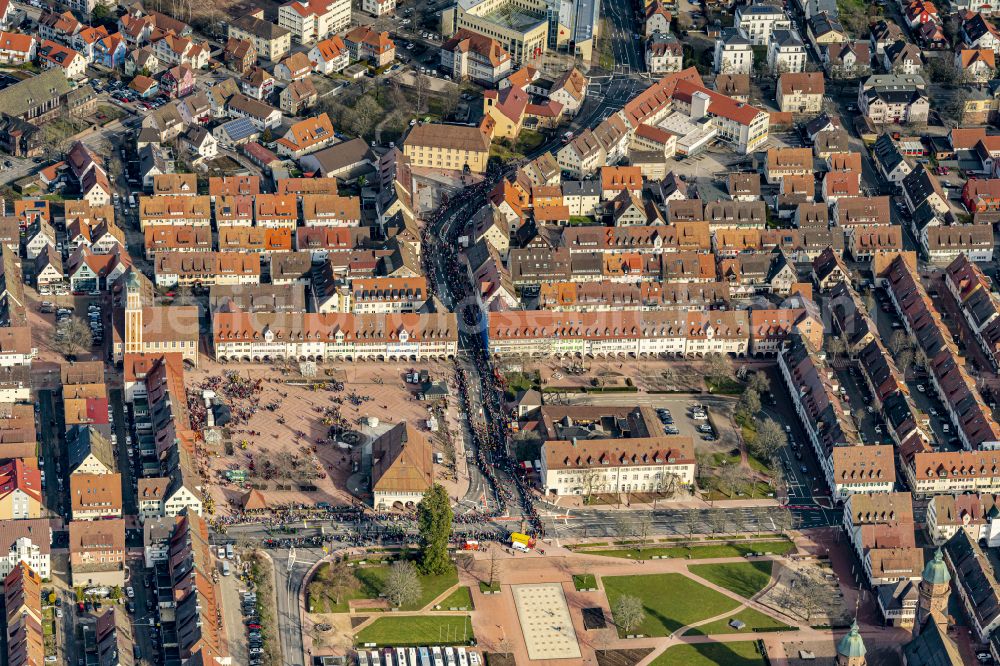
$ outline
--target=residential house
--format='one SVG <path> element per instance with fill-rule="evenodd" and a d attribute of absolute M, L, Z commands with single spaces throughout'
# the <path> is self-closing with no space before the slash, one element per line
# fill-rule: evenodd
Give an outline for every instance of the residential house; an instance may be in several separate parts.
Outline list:
<path fill-rule="evenodd" d="M 910 42 L 899 40 L 885 47 L 882 57 L 882 65 L 887 73 L 898 75 L 915 75 L 920 73 L 923 67 L 923 57 L 919 48 Z"/>
<path fill-rule="evenodd" d="M 335 35 L 315 44 L 309 52 L 308 56 L 316 72 L 327 76 L 342 71 L 350 63 L 350 53 L 340 36 Z"/>
<path fill-rule="evenodd" d="M 290 52 L 292 32 L 286 28 L 263 19 L 263 10 L 242 16 L 228 24 L 228 37 L 249 41 L 257 51 L 258 56 L 277 63 Z"/>
<path fill-rule="evenodd" d="M 670 33 L 655 33 L 646 40 L 645 60 L 647 69 L 650 73 L 659 75 L 674 72 L 680 72 L 683 68 L 683 46 L 676 36 Z"/>
<path fill-rule="evenodd" d="M 332 123 L 325 112 L 317 116 L 306 118 L 291 125 L 285 135 L 276 141 L 278 154 L 298 159 L 307 154 L 321 149 L 333 144 L 336 140 Z"/>
<path fill-rule="evenodd" d="M 39 470 L 35 467 L 18 458 L 6 462 L 0 466 L 0 521 L 14 520 L 35 519 L 41 517 L 42 495 L 41 475 Z"/>
<path fill-rule="evenodd" d="M 822 72 L 800 72 L 798 73 L 783 73 L 778 78 L 776 90 L 776 97 L 780 111 L 795 113 L 818 113 L 821 109 L 825 90 L 824 81 L 824 76 Z"/>
<path fill-rule="evenodd" d="M 869 121 L 877 125 L 884 124 L 926 123 L 929 111 L 929 103 L 924 80 L 918 75 L 909 76 L 887 74 L 871 76 L 859 85 L 858 105 L 860 113 L 867 117 Z"/>
<path fill-rule="evenodd" d="M 807 20 L 807 35 L 817 52 L 821 51 L 824 46 L 843 43 L 849 41 L 849 36 L 837 17 L 825 11 L 816 14 Z"/>
<path fill-rule="evenodd" d="M 279 96 L 281 110 L 291 116 L 297 116 L 310 109 L 317 103 L 318 93 L 311 79 L 307 78 L 293 82 L 282 90 Z"/>
<path fill-rule="evenodd" d="M 244 94 L 253 99 L 262 101 L 268 99 L 271 95 L 275 86 L 275 79 L 269 72 L 262 67 L 255 66 L 239 81 L 240 89 Z"/>
<path fill-rule="evenodd" d="M 248 97 L 242 94 L 238 94 L 231 97 L 226 104 L 227 110 L 231 117 L 247 119 L 258 131 L 263 132 L 270 129 L 275 129 L 280 126 L 282 118 L 282 112 L 262 102 Z"/>
<path fill-rule="evenodd" d="M 87 61 L 83 56 L 67 46 L 48 40 L 43 40 L 37 48 L 37 56 L 42 69 L 61 69 L 68 80 L 77 80 L 84 78 L 87 65 Z"/>
<path fill-rule="evenodd" d="M 0 62 L 7 64 L 22 65 L 31 62 L 35 59 L 38 43 L 36 39 L 30 35 L 0 31 Z"/>
<path fill-rule="evenodd" d="M 485 84 L 495 84 L 510 74 L 512 63 L 510 55 L 498 41 L 487 36 L 462 28 L 441 46 L 441 65 L 456 80 L 470 79 Z"/>
<path fill-rule="evenodd" d="M 359 25 L 345 34 L 344 41 L 350 52 L 352 60 L 364 61 L 377 68 L 385 67 L 395 59 L 395 44 L 389 37 L 389 32 L 378 32 L 368 25 Z"/>
<path fill-rule="evenodd" d="M 125 584 L 126 558 L 125 535 L 125 520 L 119 519 L 106 519 L 94 522 L 73 519 L 69 524 L 69 560 L 72 586 L 82 588 L 98 586 L 111 587 L 120 587 Z"/>
<path fill-rule="evenodd" d="M 475 173 L 485 173 L 490 142 L 487 136 L 477 127 L 459 126 L 434 123 L 424 123 L 411 127 L 403 142 L 403 152 L 410 160 L 412 166 L 462 170 L 466 168 Z"/>
<path fill-rule="evenodd" d="M 782 7 L 764 3 L 744 5 L 738 6 L 735 13 L 734 26 L 753 46 L 768 46 L 772 39 L 772 35 L 775 30 L 788 30 L 792 27 L 791 21 Z"/>
<path fill-rule="evenodd" d="M 168 34 L 153 44 L 154 51 L 160 63 L 166 66 L 179 65 L 185 65 L 193 69 L 203 69 L 208 67 L 210 51 L 208 45 L 204 43 L 197 43 L 190 39 L 176 36 L 172 34 Z"/>
<path fill-rule="evenodd" d="M 92 521 L 96 520 L 102 522 L 107 518 L 120 518 L 122 511 L 122 494 L 121 477 L 120 473 L 104 474 L 81 474 L 71 474 L 69 481 L 69 488 L 72 516 L 73 521 Z"/>
<path fill-rule="evenodd" d="M 868 41 L 845 41 L 826 45 L 822 49 L 822 60 L 826 71 L 832 79 L 850 79 L 869 76 L 871 72 L 871 47 Z"/>
<path fill-rule="evenodd" d="M 234 37 L 229 37 L 224 48 L 223 55 L 224 62 L 229 69 L 241 75 L 245 75 L 256 62 L 257 58 L 257 52 L 255 47 L 251 41 Z"/>
<path fill-rule="evenodd" d="M 970 49 L 962 48 L 955 51 L 954 64 L 959 73 L 962 80 L 969 82 L 983 83 L 993 78 L 996 70 L 995 51 L 990 48 L 982 48 Z"/>
<path fill-rule="evenodd" d="M 297 52 L 283 58 L 274 68 L 274 75 L 281 82 L 286 84 L 308 78 L 313 68 L 313 64 L 308 56 L 305 52 Z"/>

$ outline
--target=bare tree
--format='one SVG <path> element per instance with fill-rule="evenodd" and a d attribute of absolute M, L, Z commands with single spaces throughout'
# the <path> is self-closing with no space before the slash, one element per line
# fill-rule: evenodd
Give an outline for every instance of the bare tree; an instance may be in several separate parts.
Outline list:
<path fill-rule="evenodd" d="M 585 495 L 585 501 L 589 503 L 601 477 L 601 474 L 599 470 L 587 468 L 582 474 L 582 482 Z"/>
<path fill-rule="evenodd" d="M 829 606 L 830 600 L 829 591 L 819 582 L 812 577 L 804 574 L 795 579 L 798 581 L 795 587 L 796 597 L 806 615 L 806 621 L 809 622 L 815 614 L 823 611 Z"/>
<path fill-rule="evenodd" d="M 490 549 L 489 562 L 489 585 L 491 589 L 499 576 L 499 559 L 497 555 L 498 547 L 493 545 Z"/>
<path fill-rule="evenodd" d="M 693 511 L 688 511 L 686 510 L 681 512 L 680 517 L 680 526 L 685 534 L 689 537 L 693 534 L 696 521 L 696 517 Z"/>
<path fill-rule="evenodd" d="M 418 113 L 424 113 L 427 109 L 427 105 L 429 86 L 429 80 L 427 76 L 421 73 L 415 74 L 414 90 L 416 94 L 416 101 L 415 106 Z"/>
<path fill-rule="evenodd" d="M 711 353 L 706 356 L 706 376 L 714 383 L 718 385 L 724 384 L 732 379 L 734 375 L 734 371 L 732 361 L 727 355 L 716 353 Z"/>
<path fill-rule="evenodd" d="M 752 389 L 760 393 L 765 393 L 771 391 L 771 383 L 770 379 L 766 373 L 762 371 L 757 371 L 748 376 L 748 389 Z"/>
<path fill-rule="evenodd" d="M 394 608 L 399 608 L 417 600 L 422 593 L 422 586 L 414 564 L 406 560 L 398 560 L 391 565 L 383 586 L 383 594 L 390 602 Z"/>
<path fill-rule="evenodd" d="M 89 350 L 92 344 L 92 335 L 90 329 L 79 319 L 75 317 L 69 317 L 58 324 L 52 338 L 52 348 L 64 356 L 70 356 L 80 352 Z"/>
<path fill-rule="evenodd" d="M 792 514 L 788 509 L 782 508 L 776 511 L 775 511 L 772 517 L 776 528 L 782 533 L 792 528 L 794 523 Z"/>
<path fill-rule="evenodd" d="M 846 353 L 847 349 L 846 343 L 838 336 L 827 336 L 826 343 L 827 352 L 834 357 Z"/>
<path fill-rule="evenodd" d="M 621 595 L 615 602 L 613 610 L 613 614 L 615 622 L 620 629 L 626 634 L 630 634 L 633 630 L 642 624 L 646 616 L 645 610 L 641 599 L 635 596 L 629 595 Z"/>
<path fill-rule="evenodd" d="M 852 411 L 852 415 L 856 424 L 858 428 L 861 428 L 866 414 L 865 408 L 861 407 L 857 407 Z"/>
<path fill-rule="evenodd" d="M 645 545 L 653 528 L 653 522 L 650 514 L 646 512 L 636 515 L 634 530 L 636 536 L 639 542 L 637 547 L 640 552 Z"/>
<path fill-rule="evenodd" d="M 658 485 L 658 490 L 661 495 L 668 499 L 673 497 L 677 494 L 679 483 L 678 478 L 675 474 L 666 473 Z"/>
<path fill-rule="evenodd" d="M 635 535 L 635 530 L 636 526 L 632 519 L 623 512 L 618 512 L 615 517 L 613 523 L 613 529 L 618 539 L 627 540 Z"/>
<path fill-rule="evenodd" d="M 912 364 L 914 359 L 914 351 L 911 349 L 903 349 L 895 357 L 897 367 L 905 374 L 907 370 Z"/>
<path fill-rule="evenodd" d="M 744 411 L 749 418 L 760 412 L 762 405 L 759 393 L 754 388 L 746 388 L 738 402 L 738 409 Z"/>
<path fill-rule="evenodd" d="M 895 358 L 901 351 L 913 348 L 912 347 L 912 343 L 907 334 L 902 331 L 897 330 L 891 334 L 888 345 L 890 351 Z"/>
<path fill-rule="evenodd" d="M 375 99 L 369 95 L 364 95 L 357 102 L 353 108 L 355 116 L 355 131 L 360 136 L 369 137 L 375 126 L 384 113 L 383 109 Z"/>
<path fill-rule="evenodd" d="M 738 462 L 724 464 L 718 468 L 717 475 L 719 479 L 720 489 L 727 493 L 731 500 L 735 496 L 743 480 L 743 476 L 740 469 L 740 462 Z"/>
<path fill-rule="evenodd" d="M 360 583 L 345 560 L 335 560 L 318 570 L 310 586 L 316 585 L 320 586 L 320 594 L 324 595 L 333 600 L 338 606 L 343 598 L 360 587 Z"/>
<path fill-rule="evenodd" d="M 725 512 L 721 510 L 713 510 L 708 513 L 706 517 L 708 526 L 710 527 L 713 533 L 720 533 L 725 531 L 727 520 L 726 522 Z"/>
<path fill-rule="evenodd" d="M 786 434 L 782 426 L 772 419 L 768 418 L 758 422 L 756 436 L 753 443 L 752 452 L 759 458 L 770 459 L 777 455 L 778 451 L 786 444 L 787 438 Z"/>

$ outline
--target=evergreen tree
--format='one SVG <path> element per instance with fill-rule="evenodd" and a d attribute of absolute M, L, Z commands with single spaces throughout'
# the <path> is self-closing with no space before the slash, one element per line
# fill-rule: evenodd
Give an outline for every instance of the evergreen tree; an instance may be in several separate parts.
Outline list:
<path fill-rule="evenodd" d="M 448 545 L 452 529 L 453 513 L 446 490 L 439 484 L 434 484 L 425 493 L 417 508 L 418 526 L 423 546 L 420 565 L 423 573 L 436 575 L 448 572 L 453 566 L 448 555 Z"/>

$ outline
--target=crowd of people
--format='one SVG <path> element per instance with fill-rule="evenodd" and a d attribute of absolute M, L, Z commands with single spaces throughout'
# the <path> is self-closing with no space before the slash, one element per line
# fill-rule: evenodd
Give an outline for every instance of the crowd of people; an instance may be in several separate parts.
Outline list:
<path fill-rule="evenodd" d="M 246 424 L 260 408 L 260 397 L 264 387 L 263 379 L 251 379 L 234 371 L 227 371 L 219 375 L 210 375 L 194 389 L 187 391 L 187 405 L 193 429 L 200 430 L 206 426 L 208 418 L 207 412 L 210 407 L 206 404 L 205 391 L 211 391 L 223 403 L 228 407 L 230 413 L 228 423 L 229 427 Z"/>
<path fill-rule="evenodd" d="M 510 453 L 509 445 L 508 415 L 504 404 L 502 382 L 496 374 L 483 337 L 478 333 L 483 315 L 477 305 L 467 305 L 460 314 L 465 323 L 474 329 L 466 338 L 472 365 L 477 369 L 484 421 L 479 422 L 470 419 L 476 462 L 493 495 L 494 506 L 482 511 L 465 514 L 458 519 L 463 523 L 482 524 L 499 515 L 504 514 L 516 499 L 520 505 L 520 513 L 536 536 L 543 536 L 543 529 L 527 482 Z M 444 237 L 437 236 L 443 221 L 450 215 L 460 214 L 464 207 L 458 211 L 442 210 L 423 227 L 423 239 L 429 269 L 435 260 L 439 262 L 453 303 L 471 303 L 473 293 L 457 247 L 458 236 L 465 230 L 460 227 L 451 227 Z M 472 380 L 460 366 L 456 365 L 456 382 L 463 409 L 467 414 L 476 414 L 470 395 Z M 463 197 L 465 205 L 482 201 L 483 195 L 491 190 L 504 174 L 497 170 L 479 184 L 466 191 Z"/>

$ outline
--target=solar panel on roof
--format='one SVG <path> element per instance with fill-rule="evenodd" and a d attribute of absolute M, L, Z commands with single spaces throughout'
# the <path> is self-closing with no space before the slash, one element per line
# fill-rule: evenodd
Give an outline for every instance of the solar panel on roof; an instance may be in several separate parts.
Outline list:
<path fill-rule="evenodd" d="M 223 125 L 225 131 L 232 139 L 237 141 L 254 135 L 260 133 L 249 118 L 238 118 L 228 122 Z"/>

